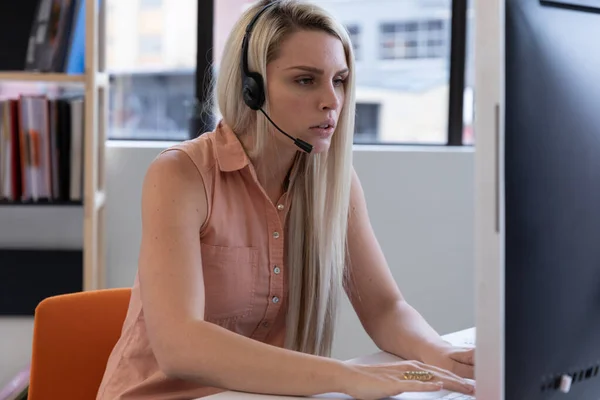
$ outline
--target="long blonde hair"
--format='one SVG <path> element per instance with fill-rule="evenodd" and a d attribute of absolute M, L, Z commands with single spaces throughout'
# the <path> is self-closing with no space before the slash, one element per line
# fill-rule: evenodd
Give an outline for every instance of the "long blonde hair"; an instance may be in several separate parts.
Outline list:
<path fill-rule="evenodd" d="M 287 224 L 286 258 L 289 280 L 289 297 L 286 326 L 286 347 L 297 351 L 330 357 L 339 302 L 344 289 L 349 205 L 355 108 L 354 57 L 350 39 L 345 28 L 320 6 L 296 0 L 274 0 L 278 3 L 273 5 L 260 16 L 253 29 L 248 51 L 249 70 L 261 73 L 267 85 L 266 71 L 268 63 L 277 57 L 280 44 L 288 35 L 299 30 L 320 30 L 339 38 L 343 44 L 350 73 L 345 83 L 345 100 L 328 153 L 308 154 L 299 151 L 292 171 L 288 195 L 291 201 Z M 253 134 L 257 151 L 261 151 L 269 137 L 269 123 L 264 116 L 245 105 L 242 96 L 240 57 L 245 28 L 256 13 L 271 1 L 263 0 L 246 10 L 233 28 L 224 49 L 216 84 L 216 100 L 223 119 L 237 134 Z M 268 96 L 263 110 L 269 114 L 269 101 Z"/>

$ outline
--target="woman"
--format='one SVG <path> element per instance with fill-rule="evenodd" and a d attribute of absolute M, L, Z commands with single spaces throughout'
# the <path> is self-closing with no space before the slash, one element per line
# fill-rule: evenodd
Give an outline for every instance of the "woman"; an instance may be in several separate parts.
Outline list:
<path fill-rule="evenodd" d="M 391 276 L 369 223 L 363 191 L 352 167 L 354 104 L 354 65 L 351 45 L 346 31 L 320 8 L 291 0 L 261 2 L 245 12 L 232 31 L 226 45 L 215 89 L 222 118 L 215 130 L 165 150 L 150 165 L 143 185 L 142 204 L 143 230 L 138 272 L 122 334 L 111 355 L 97 399 L 193 399 L 226 390 L 301 396 L 340 391 L 356 398 L 374 399 L 409 391 L 434 391 L 442 387 L 467 394 L 474 388 L 463 377 L 473 377 L 473 352 L 449 347 L 402 297 Z M 392 365 L 351 365 L 330 358 L 338 300 L 344 288 L 368 334 L 380 348 L 410 360 Z M 296 144 L 281 132 L 298 139 Z M 243 38 L 250 24 L 250 35 Z"/>

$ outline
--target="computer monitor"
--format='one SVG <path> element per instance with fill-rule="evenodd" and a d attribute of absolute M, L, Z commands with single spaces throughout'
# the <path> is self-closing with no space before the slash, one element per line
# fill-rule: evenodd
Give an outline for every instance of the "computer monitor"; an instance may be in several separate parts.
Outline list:
<path fill-rule="evenodd" d="M 476 228 L 476 317 L 477 335 L 476 366 L 477 398 L 487 400 L 600 399 L 600 44 L 600 0 L 479 0 L 476 5 L 476 69 L 475 168 L 477 193 Z"/>

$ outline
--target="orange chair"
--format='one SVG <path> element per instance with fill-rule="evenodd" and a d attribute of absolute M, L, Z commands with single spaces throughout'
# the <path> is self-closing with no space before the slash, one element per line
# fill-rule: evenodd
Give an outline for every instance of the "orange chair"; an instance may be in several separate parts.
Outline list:
<path fill-rule="evenodd" d="M 127 311 L 131 292 L 130 288 L 118 288 L 74 293 L 49 297 L 40 302 L 35 311 L 30 382 L 28 400 L 94 400 L 96 395 L 111 351 L 120 336 L 122 327 Z"/>

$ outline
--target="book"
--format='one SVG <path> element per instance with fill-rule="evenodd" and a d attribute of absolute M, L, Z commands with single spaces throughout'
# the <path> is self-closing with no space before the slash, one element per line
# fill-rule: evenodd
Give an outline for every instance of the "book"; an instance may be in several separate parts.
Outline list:
<path fill-rule="evenodd" d="M 29 71 L 46 72 L 65 72 L 78 18 L 78 11 L 85 0 L 39 0 L 36 17 L 31 24 L 31 29 L 26 58 L 25 69 Z"/>
<path fill-rule="evenodd" d="M 84 96 L 76 94 L 52 97 L 51 95 L 17 95 L 14 99 L 0 100 L 0 202 L 25 202 L 29 203 L 44 202 L 82 202 L 83 196 L 85 122 L 84 117 Z"/>

